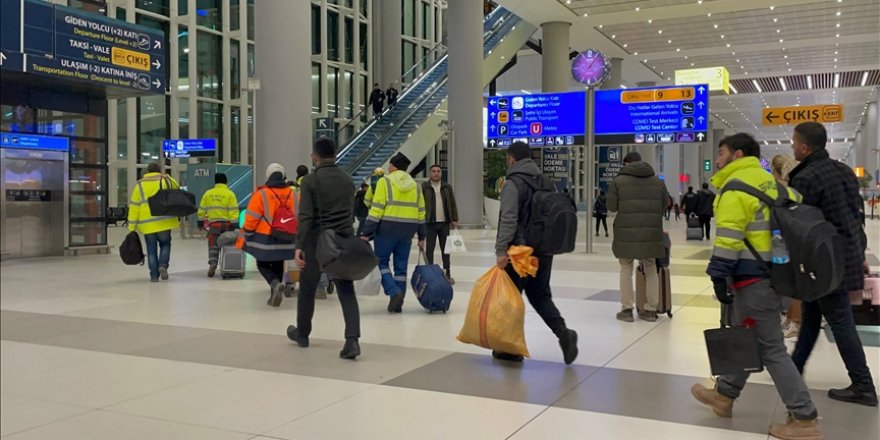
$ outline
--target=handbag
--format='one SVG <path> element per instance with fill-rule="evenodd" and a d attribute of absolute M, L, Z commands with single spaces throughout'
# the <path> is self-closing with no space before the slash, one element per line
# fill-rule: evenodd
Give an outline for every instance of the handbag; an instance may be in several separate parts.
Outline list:
<path fill-rule="evenodd" d="M 447 254 L 462 254 L 467 253 L 467 249 L 464 240 L 457 228 L 450 231 L 448 242 L 447 242 L 449 246 L 447 250 Z"/>
<path fill-rule="evenodd" d="M 148 199 L 151 216 L 186 217 L 199 211 L 196 206 L 195 195 L 179 188 L 173 188 L 171 183 L 167 178 L 163 177 L 159 182 L 159 191 Z M 163 181 L 168 185 L 165 189 L 162 185 Z"/>
<path fill-rule="evenodd" d="M 321 271 L 336 279 L 357 281 L 364 278 L 372 272 L 378 265 L 378 259 L 369 243 L 356 236 L 343 236 L 330 229 L 325 229 L 320 232 L 317 245 L 316 256 Z"/>
<path fill-rule="evenodd" d="M 711 372 L 713 376 L 719 376 L 763 372 L 763 363 L 761 359 L 758 339 L 754 328 L 743 326 L 730 326 L 733 319 L 731 305 L 721 305 L 721 327 L 716 329 L 708 329 L 704 331 L 705 340 L 710 363 Z"/>

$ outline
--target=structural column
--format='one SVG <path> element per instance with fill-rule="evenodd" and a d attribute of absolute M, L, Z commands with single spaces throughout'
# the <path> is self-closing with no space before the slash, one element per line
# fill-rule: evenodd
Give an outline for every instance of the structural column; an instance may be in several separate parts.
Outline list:
<path fill-rule="evenodd" d="M 452 158 L 453 167 L 451 171 L 455 189 L 461 225 L 482 225 L 482 177 L 483 173 L 482 142 L 482 86 L 481 82 L 483 62 L 482 39 L 482 2 L 459 0 L 450 1 L 447 14 L 449 31 L 449 62 L 448 99 L 449 119 L 454 135 Z"/>
<path fill-rule="evenodd" d="M 284 166 L 288 176 L 292 176 L 297 165 L 310 163 L 312 136 L 311 107 L 311 64 L 305 61 L 311 57 L 311 3 L 304 1 L 261 2 L 255 9 L 256 34 L 255 73 L 261 84 L 261 91 L 255 95 L 258 121 L 256 125 L 258 143 L 255 147 L 256 160 L 254 171 L 256 183 L 260 184 L 265 181 L 265 170 L 268 164 L 276 162 Z"/>
<path fill-rule="evenodd" d="M 547 22 L 542 25 L 542 91 L 546 93 L 568 91 L 571 80 L 571 76 L 569 64 L 569 44 L 571 23 L 565 22 Z"/>
<path fill-rule="evenodd" d="M 868 104 L 864 127 L 861 133 L 863 141 L 861 146 L 854 147 L 855 153 L 855 165 L 864 167 L 867 174 L 874 175 L 878 165 L 875 160 L 869 161 L 869 157 L 874 160 L 873 154 L 869 156 L 869 152 L 880 147 L 880 113 L 878 113 L 878 103 L 875 101 Z"/>
<path fill-rule="evenodd" d="M 392 82 L 398 80 L 402 74 L 402 50 L 401 39 L 402 35 L 401 20 L 403 13 L 401 1 L 393 1 L 375 1 L 374 6 L 374 12 L 379 19 L 380 24 L 374 32 L 374 47 L 379 49 L 373 52 L 379 55 L 377 62 L 380 71 L 374 75 L 375 82 L 379 83 L 384 91 Z M 402 89 L 401 84 L 397 84 L 398 91 Z"/>

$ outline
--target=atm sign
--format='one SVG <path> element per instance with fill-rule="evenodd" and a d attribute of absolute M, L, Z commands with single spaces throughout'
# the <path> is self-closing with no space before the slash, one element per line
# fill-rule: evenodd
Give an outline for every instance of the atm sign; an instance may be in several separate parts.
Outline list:
<path fill-rule="evenodd" d="M 112 63 L 119 66 L 141 70 L 149 72 L 151 70 L 150 61 L 150 55 L 144 53 L 133 51 L 118 47 L 112 47 Z"/>

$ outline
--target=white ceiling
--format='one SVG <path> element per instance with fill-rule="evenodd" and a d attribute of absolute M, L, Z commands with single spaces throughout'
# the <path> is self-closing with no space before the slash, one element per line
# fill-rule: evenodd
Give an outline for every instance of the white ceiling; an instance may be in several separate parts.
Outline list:
<path fill-rule="evenodd" d="M 828 72 L 860 72 L 880 68 L 880 0 L 630 0 L 626 1 L 594 0 L 497 0 L 500 4 L 536 25 L 549 21 L 571 21 L 571 50 L 599 49 L 611 56 L 625 59 L 622 70 L 623 84 L 632 86 L 641 81 L 655 81 L 659 84 L 672 84 L 675 70 L 704 67 L 726 66 L 733 80 Z M 724 127 L 728 132 L 747 131 L 771 145 L 780 140 L 785 151 L 793 126 L 765 127 L 761 125 L 761 109 L 766 107 L 838 103 L 844 106 L 844 122 L 827 126 L 835 144 L 829 145 L 832 155 L 842 158 L 847 154 L 867 100 L 877 100 L 875 87 L 863 87 L 713 96 L 709 107 L 719 118 L 715 125 Z M 527 72 L 527 82 L 541 81 Z"/>

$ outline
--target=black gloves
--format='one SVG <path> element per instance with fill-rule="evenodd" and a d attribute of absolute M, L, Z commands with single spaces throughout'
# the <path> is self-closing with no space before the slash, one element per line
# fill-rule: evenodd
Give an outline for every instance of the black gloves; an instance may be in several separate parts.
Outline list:
<path fill-rule="evenodd" d="M 716 297 L 722 304 L 726 304 L 728 305 L 734 303 L 734 295 L 730 291 L 727 281 L 725 279 L 717 278 L 713 278 L 712 281 L 713 281 L 714 291 Z"/>

